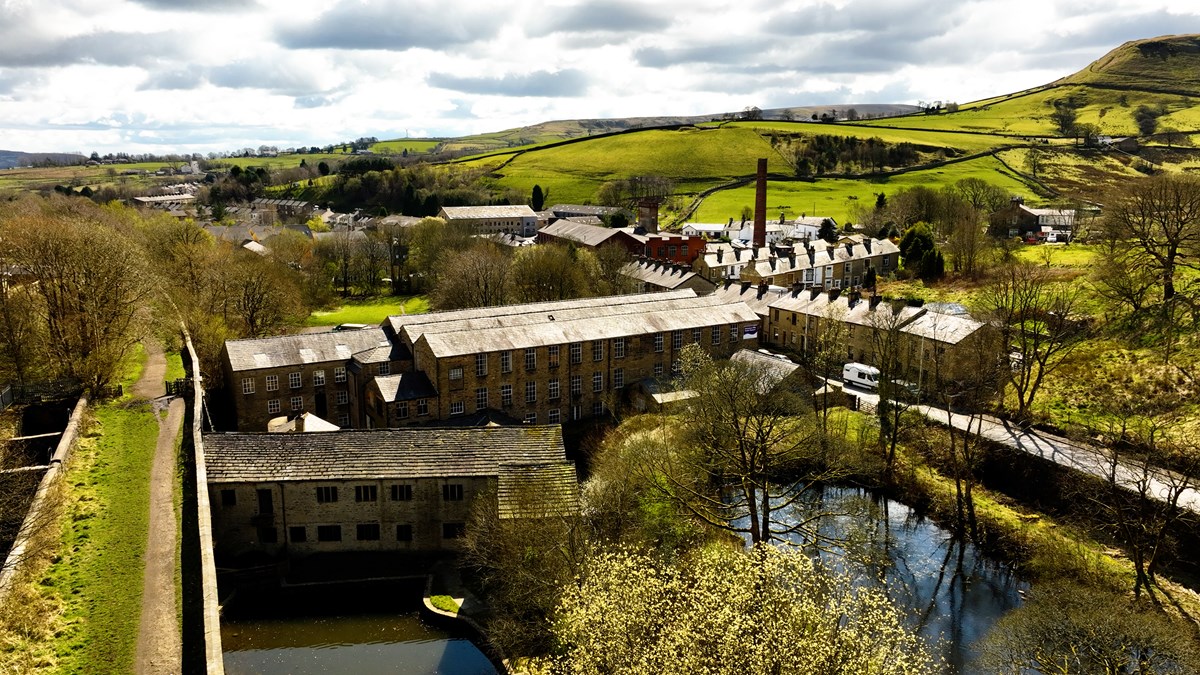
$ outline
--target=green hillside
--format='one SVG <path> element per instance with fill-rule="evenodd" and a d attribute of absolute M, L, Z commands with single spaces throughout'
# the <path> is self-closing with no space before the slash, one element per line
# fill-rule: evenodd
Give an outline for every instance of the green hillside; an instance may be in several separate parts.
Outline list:
<path fill-rule="evenodd" d="M 880 179 L 819 179 L 813 182 L 793 181 L 768 181 L 768 215 L 770 219 L 777 218 L 782 211 L 788 219 L 803 215 L 833 216 L 839 224 L 859 220 L 857 212 L 860 208 L 872 208 L 878 193 L 891 195 L 902 189 L 920 186 L 934 187 L 951 184 L 968 177 L 979 178 L 1003 188 L 1012 193 L 1025 196 L 1031 204 L 1039 201 L 1029 183 L 1006 167 L 996 157 L 986 156 L 981 158 L 955 163 L 932 169 L 911 172 Z M 743 207 L 754 205 L 754 185 L 747 185 L 717 192 L 706 199 L 689 220 L 696 222 L 724 222 L 739 216 Z"/>
<path fill-rule="evenodd" d="M 1058 82 L 1125 88 L 1142 91 L 1161 91 L 1191 96 L 1200 96 L 1200 35 L 1174 35 L 1128 42 L 1115 49 L 1080 71 L 1063 79 Z"/>
<path fill-rule="evenodd" d="M 515 188 L 528 192 L 536 184 L 550 190 L 551 200 L 561 202 L 588 202 L 595 199 L 597 190 L 606 182 L 638 175 L 661 174 L 675 179 L 678 193 L 695 192 L 754 173 L 757 157 L 768 157 L 768 171 L 774 173 L 791 174 L 793 169 L 765 138 L 750 128 L 732 128 L 710 129 L 685 128 L 675 131 L 653 130 L 603 137 L 555 147 L 529 151 L 516 155 L 505 165 L 496 170 L 494 176 L 501 186 Z"/>

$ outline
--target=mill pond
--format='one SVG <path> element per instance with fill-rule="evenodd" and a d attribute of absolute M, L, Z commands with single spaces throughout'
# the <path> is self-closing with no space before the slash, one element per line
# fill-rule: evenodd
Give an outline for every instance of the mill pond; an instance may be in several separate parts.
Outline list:
<path fill-rule="evenodd" d="M 908 614 L 912 626 L 927 639 L 952 673 L 972 674 L 985 672 L 978 664 L 978 642 L 1006 612 L 1018 607 L 1029 586 L 1006 565 L 989 558 L 969 542 L 963 541 L 902 503 L 857 487 L 819 486 L 810 489 L 800 500 L 777 515 L 781 526 L 807 521 L 826 544 L 810 549 L 827 566 L 849 574 L 856 584 L 884 586 L 894 602 Z M 811 544 L 813 537 L 793 536 L 792 543 Z"/>
<path fill-rule="evenodd" d="M 240 592 L 226 607 L 221 625 L 226 675 L 298 675 L 330 673 L 440 675 L 496 675 L 496 669 L 468 637 L 431 626 L 417 613 L 421 585 L 410 583 L 374 582 L 315 586 L 251 594 Z"/>

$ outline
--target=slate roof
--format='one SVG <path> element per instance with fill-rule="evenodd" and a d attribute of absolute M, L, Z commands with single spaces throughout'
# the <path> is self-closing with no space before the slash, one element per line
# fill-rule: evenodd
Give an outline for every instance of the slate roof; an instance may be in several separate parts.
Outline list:
<path fill-rule="evenodd" d="M 938 313 L 938 312 L 927 311 L 903 328 L 904 332 L 935 341 L 948 344 L 957 344 L 982 328 L 984 324 L 968 317 Z"/>
<path fill-rule="evenodd" d="M 377 347 L 387 339 L 383 328 L 369 328 L 355 331 L 334 331 L 253 339 L 229 340 L 225 343 L 230 365 L 233 372 L 316 363 L 349 361 L 353 354 Z"/>
<path fill-rule="evenodd" d="M 385 338 L 376 345 L 353 354 L 353 362 L 360 364 L 367 364 L 406 360 L 411 359 L 411 353 L 406 346 L 401 343 L 395 343 Z"/>
<path fill-rule="evenodd" d="M 758 314 L 765 317 L 768 313 L 770 304 L 790 293 L 789 289 L 779 286 L 772 285 L 763 290 L 756 284 L 727 279 L 718 284 L 714 294 L 727 302 L 744 302 Z"/>
<path fill-rule="evenodd" d="M 514 306 L 508 315 L 477 317 L 472 309 L 460 318 L 449 317 L 438 323 L 402 325 L 401 329 L 413 343 L 424 340 L 436 357 L 443 357 L 622 337 L 724 324 L 756 322 L 760 319 L 745 303 L 729 303 L 711 296 L 698 297 L 690 290 L 625 296 L 558 303 L 540 303 Z M 402 320 L 408 317 L 389 317 Z"/>
<path fill-rule="evenodd" d="M 621 273 L 632 278 L 660 288 L 676 289 L 686 282 L 700 276 L 686 267 L 681 268 L 666 263 L 650 261 L 631 263 L 622 268 Z"/>
<path fill-rule="evenodd" d="M 574 463 L 565 461 L 548 464 L 504 464 L 500 466 L 497 491 L 498 512 L 500 519 L 561 517 L 579 515 L 579 485 Z"/>
<path fill-rule="evenodd" d="M 622 234 L 621 230 L 608 228 L 596 225 L 582 223 L 571 220 L 560 220 L 540 229 L 539 233 L 547 236 L 574 241 L 590 247 L 597 247 Z"/>
<path fill-rule="evenodd" d="M 852 301 L 849 293 L 841 293 L 831 300 L 829 292 L 812 289 L 787 294 L 770 303 L 769 307 L 795 312 L 819 318 L 833 317 L 850 324 L 871 327 L 884 327 L 891 323 L 891 317 L 895 316 L 900 325 L 904 326 L 927 311 L 923 309 L 905 304 L 895 310 L 889 301 L 881 301 L 872 309 L 868 296 Z"/>
<path fill-rule="evenodd" d="M 526 217 L 536 220 L 536 214 L 528 205 L 492 205 L 488 206 L 479 206 L 443 207 L 442 210 L 449 219 L 480 219 Z"/>
<path fill-rule="evenodd" d="M 774 386 L 798 370 L 800 366 L 784 356 L 756 351 L 741 349 L 736 352 L 730 357 L 731 361 L 742 363 L 764 369 L 770 373 L 770 386 Z"/>
<path fill-rule="evenodd" d="M 498 476 L 502 464 L 552 464 L 566 461 L 561 429 L 558 425 L 523 425 L 508 427 L 435 428 L 420 427 L 380 430 L 348 430 L 317 434 L 227 433 L 205 434 L 203 440 L 209 484 L 219 484 L 270 481 L 276 482 L 430 478 L 445 477 Z"/>
<path fill-rule="evenodd" d="M 437 397 L 438 393 L 424 372 L 416 372 L 374 377 L 371 382 L 379 391 L 384 402 L 390 403 L 398 401 Z"/>

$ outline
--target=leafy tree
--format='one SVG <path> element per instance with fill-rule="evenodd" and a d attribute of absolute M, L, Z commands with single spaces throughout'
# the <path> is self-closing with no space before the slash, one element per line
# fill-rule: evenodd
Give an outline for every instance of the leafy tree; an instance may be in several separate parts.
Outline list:
<path fill-rule="evenodd" d="M 824 218 L 821 223 L 818 230 L 817 237 L 831 244 L 838 242 L 839 234 L 837 230 L 836 225 L 833 220 L 829 218 Z"/>
<path fill-rule="evenodd" d="M 535 211 L 539 212 L 543 210 L 545 198 L 545 194 L 540 185 L 535 184 L 532 190 L 531 199 L 531 208 Z"/>
<path fill-rule="evenodd" d="M 318 171 L 321 176 L 328 176 L 331 171 L 330 165 L 325 161 L 320 161 L 318 164 Z"/>
<path fill-rule="evenodd" d="M 921 258 L 918 275 L 921 279 L 928 282 L 939 280 L 944 277 L 945 269 L 945 263 L 943 254 L 939 251 L 934 249 L 925 251 Z"/>
<path fill-rule="evenodd" d="M 1134 112 L 1133 117 L 1142 136 L 1150 136 L 1156 131 L 1158 124 L 1158 118 L 1166 113 L 1165 107 L 1161 106 L 1140 105 Z"/>
<path fill-rule="evenodd" d="M 642 675 L 665 673 L 870 673 L 882 675 L 914 675 L 937 672 L 923 641 L 906 627 L 902 615 L 879 589 L 861 586 L 816 566 L 807 555 L 761 545 L 746 553 L 713 546 L 672 564 L 624 549 L 598 554 L 587 561 L 577 583 L 569 586 L 554 625 L 562 651 L 556 658 L 558 671 L 587 675 L 611 673 Z"/>
<path fill-rule="evenodd" d="M 1188 630 L 1181 630 L 1165 614 L 1137 607 L 1120 594 L 1094 588 L 1060 583 L 1035 586 L 1027 603 L 1002 617 L 981 643 L 982 665 L 991 672 L 1073 675 L 1136 673 L 1143 675 L 1179 675 L 1200 670 L 1200 656 Z"/>
<path fill-rule="evenodd" d="M 1074 128 L 1078 116 L 1077 107 L 1074 101 L 1069 99 L 1065 100 L 1057 100 L 1053 102 L 1054 110 L 1049 117 L 1062 136 L 1066 136 L 1074 132 Z"/>
<path fill-rule="evenodd" d="M 923 222 L 918 222 L 904 232 L 898 247 L 906 269 L 914 269 L 918 268 L 926 252 L 935 250 L 935 244 L 932 232 L 928 224 Z"/>

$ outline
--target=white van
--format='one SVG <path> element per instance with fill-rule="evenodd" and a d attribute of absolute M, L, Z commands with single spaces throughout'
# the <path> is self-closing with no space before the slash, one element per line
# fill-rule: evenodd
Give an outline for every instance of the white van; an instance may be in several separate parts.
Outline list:
<path fill-rule="evenodd" d="M 875 390 L 878 388 L 879 376 L 879 371 L 876 367 L 856 362 L 852 362 L 845 365 L 843 371 L 843 380 L 844 384 L 852 384 L 866 389 Z"/>

